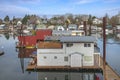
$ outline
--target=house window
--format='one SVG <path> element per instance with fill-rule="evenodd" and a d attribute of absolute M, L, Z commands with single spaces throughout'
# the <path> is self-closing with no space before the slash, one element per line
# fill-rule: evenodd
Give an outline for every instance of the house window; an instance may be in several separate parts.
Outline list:
<path fill-rule="evenodd" d="M 73 43 L 67 43 L 66 46 L 68 47 L 72 47 L 73 45 Z"/>
<path fill-rule="evenodd" d="M 54 59 L 57 59 L 57 56 L 54 56 Z"/>
<path fill-rule="evenodd" d="M 87 47 L 87 44 L 85 42 L 84 47 Z"/>
<path fill-rule="evenodd" d="M 91 44 L 89 43 L 84 43 L 84 47 L 91 47 Z"/>
<path fill-rule="evenodd" d="M 68 61 L 68 57 L 64 57 L 64 61 Z"/>
<path fill-rule="evenodd" d="M 84 56 L 84 61 L 92 61 L 92 56 Z"/>
<path fill-rule="evenodd" d="M 45 59 L 48 57 L 44 56 L 44 60 Z"/>
<path fill-rule="evenodd" d="M 81 35 L 78 33 L 76 33 L 76 36 Z"/>
<path fill-rule="evenodd" d="M 90 43 L 89 45 L 88 43 L 88 47 L 91 47 Z"/>

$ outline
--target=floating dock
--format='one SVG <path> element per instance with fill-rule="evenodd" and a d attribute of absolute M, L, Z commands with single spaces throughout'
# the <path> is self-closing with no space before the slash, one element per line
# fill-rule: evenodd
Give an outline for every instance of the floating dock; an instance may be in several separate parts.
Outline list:
<path fill-rule="evenodd" d="M 120 80 L 120 75 L 115 72 L 109 65 L 109 64 L 106 63 L 106 64 L 105 68 L 106 66 L 105 70 L 103 67 L 103 58 L 101 56 L 100 61 L 100 65 L 101 63 L 100 68 L 101 66 L 102 70 L 104 70 L 103 72 L 104 76 L 104 80 Z"/>
<path fill-rule="evenodd" d="M 44 71 L 69 71 L 76 72 L 74 71 L 78 72 L 76 71 L 80 72 L 84 71 L 85 72 L 102 72 L 102 69 L 94 66 L 88 67 L 90 66 L 76 67 L 62 66 L 36 66 L 36 64 L 32 65 L 29 64 L 27 68 L 27 70 L 31 70 Z"/>
<path fill-rule="evenodd" d="M 103 73 L 104 79 L 105 80 L 120 80 L 120 76 L 107 64 L 106 65 L 106 69 L 107 70 L 103 71 L 104 70 L 103 67 L 103 59 L 101 56 L 100 61 L 100 65 L 101 63 L 100 67 L 96 66 L 90 66 L 76 67 L 62 66 L 54 66 L 56 67 L 50 66 L 37 66 L 37 64 L 28 64 L 26 71 L 27 70 L 33 70 L 40 71 L 38 70 L 42 71 L 46 71 L 44 70 L 51 71 L 77 71 L 82 72 L 80 71 L 90 72 L 94 72 L 92 71 L 96 72 L 106 72 L 104 73 Z"/>

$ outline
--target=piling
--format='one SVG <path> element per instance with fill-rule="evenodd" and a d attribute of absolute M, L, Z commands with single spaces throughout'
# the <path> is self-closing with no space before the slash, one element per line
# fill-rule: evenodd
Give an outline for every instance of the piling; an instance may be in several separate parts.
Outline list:
<path fill-rule="evenodd" d="M 86 21 L 84 21 L 84 27 L 85 37 L 87 34 L 87 32 L 86 29 L 87 31 L 86 26 Z"/>
<path fill-rule="evenodd" d="M 105 33 L 106 25 L 106 17 L 103 17 L 103 72 L 105 80 L 106 80 L 106 71 L 105 73 L 106 69 L 106 31 Z"/>

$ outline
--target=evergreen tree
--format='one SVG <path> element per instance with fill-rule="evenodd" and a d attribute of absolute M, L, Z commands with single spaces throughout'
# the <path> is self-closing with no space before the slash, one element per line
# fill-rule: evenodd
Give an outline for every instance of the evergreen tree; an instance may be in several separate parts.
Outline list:
<path fill-rule="evenodd" d="M 9 22 L 9 19 L 10 21 L 8 14 L 4 19 L 5 22 Z"/>
<path fill-rule="evenodd" d="M 29 15 L 24 15 L 26 16 L 22 19 L 22 23 L 25 25 L 26 25 L 28 20 L 30 17 Z"/>
<path fill-rule="evenodd" d="M 15 16 L 13 16 L 12 23 L 13 25 L 17 24 Z"/>
<path fill-rule="evenodd" d="M 3 21 L 1 20 L 3 19 L 0 19 L 0 23 L 1 25 Z"/>
<path fill-rule="evenodd" d="M 91 35 L 91 27 L 93 24 L 93 20 L 97 17 L 89 15 L 88 22 L 89 26 L 90 24 L 89 29 L 89 35 Z"/>

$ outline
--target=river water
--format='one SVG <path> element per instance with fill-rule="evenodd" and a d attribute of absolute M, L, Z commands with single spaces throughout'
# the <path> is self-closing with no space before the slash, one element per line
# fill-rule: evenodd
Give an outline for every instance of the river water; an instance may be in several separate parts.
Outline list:
<path fill-rule="evenodd" d="M 88 73 L 82 72 L 84 73 L 74 72 L 39 72 L 31 71 L 33 72 L 26 71 L 26 68 L 29 62 L 30 58 L 19 58 L 18 54 L 20 53 L 18 52 L 17 52 L 15 47 L 16 47 L 15 43 L 18 41 L 17 37 L 16 37 L 12 35 L 6 35 L 6 34 L 4 35 L 0 34 L 1 38 L 0 36 L 0 50 L 4 50 L 5 52 L 5 54 L 1 56 L 0 57 L 0 80 L 97 80 L 95 79 L 96 75 L 98 76 L 100 80 L 103 80 L 103 77 L 101 73 L 91 72 L 93 73 Z M 119 50 L 120 52 L 120 44 L 107 44 L 107 61 L 118 74 L 120 74 L 120 64 L 119 62 L 120 60 L 119 56 L 120 56 Z M 98 39 L 98 46 L 100 47 L 101 51 L 102 54 L 102 39 Z M 117 42 L 113 39 L 108 39 L 107 41 L 111 43 L 113 42 Z"/>
<path fill-rule="evenodd" d="M 111 35 L 113 36 L 109 35 L 107 36 L 106 45 L 106 60 L 108 64 L 112 67 L 114 71 L 118 73 L 119 76 L 120 74 L 120 61 L 119 63 L 120 59 L 120 39 L 119 39 L 115 36 Z M 98 40 L 98 45 L 100 49 L 101 55 L 102 57 L 103 53 L 103 41 L 100 37 Z"/>

